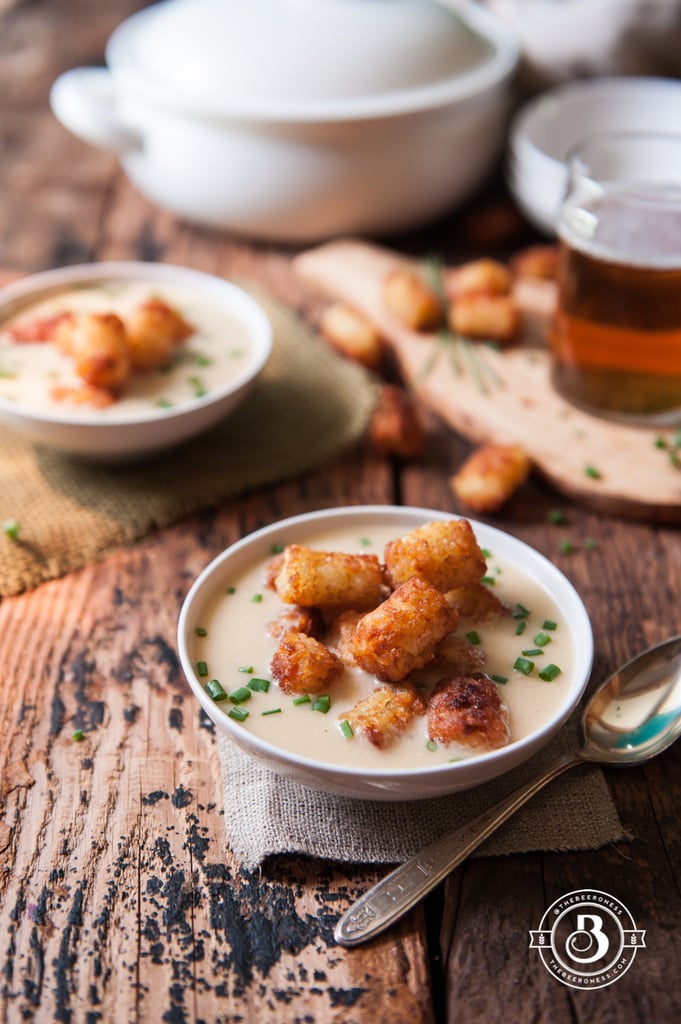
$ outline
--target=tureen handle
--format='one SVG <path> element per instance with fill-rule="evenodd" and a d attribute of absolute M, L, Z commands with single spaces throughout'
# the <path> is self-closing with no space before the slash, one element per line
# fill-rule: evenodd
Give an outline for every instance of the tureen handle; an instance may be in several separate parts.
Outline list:
<path fill-rule="evenodd" d="M 86 67 L 69 70 L 56 79 L 50 93 L 50 104 L 53 112 L 59 121 L 73 133 L 91 144 L 119 155 L 128 151 L 141 148 L 142 140 L 140 133 L 122 123 L 116 112 L 116 93 L 110 72 L 106 68 Z"/>

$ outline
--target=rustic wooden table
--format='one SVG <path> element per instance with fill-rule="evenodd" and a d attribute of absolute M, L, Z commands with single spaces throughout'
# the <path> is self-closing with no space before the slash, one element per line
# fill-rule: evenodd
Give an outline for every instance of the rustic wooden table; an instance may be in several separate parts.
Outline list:
<path fill-rule="evenodd" d="M 469 450 L 464 440 L 432 421 L 426 460 L 398 468 L 361 449 L 318 472 L 225 504 L 92 566 L 0 604 L 0 961 L 0 1020 L 147 1022 L 452 1022 L 492 1021 L 671 1024 L 681 1015 L 681 748 L 671 750 L 644 768 L 606 773 L 621 819 L 633 840 L 595 851 L 476 859 L 467 863 L 400 925 L 366 947 L 346 951 L 333 944 L 333 924 L 351 899 L 383 875 L 383 870 L 283 857 L 252 874 L 241 872 L 231 857 L 224 832 L 214 735 L 196 713 L 173 652 L 178 607 L 194 575 L 224 546 L 252 529 L 288 514 L 346 503 L 409 503 L 459 511 L 445 481 Z M 106 258 L 138 258 L 173 261 L 225 274 L 248 273 L 309 317 L 315 305 L 290 270 L 290 251 L 197 230 L 151 207 L 129 185 L 113 159 L 71 138 L 48 111 L 49 84 L 64 68 L 101 61 L 104 42 L 115 25 L 141 4 L 135 0 L 0 0 L 0 264 L 25 273 L 67 263 Z M 602 676 L 637 650 L 681 629 L 681 547 L 677 530 L 600 516 L 568 504 L 532 481 L 494 521 L 541 550 L 562 568 L 582 593 L 596 629 L 596 676 Z M 528 947 L 528 933 L 555 897 L 587 886 L 611 892 L 625 903 L 647 936 L 647 947 L 621 981 L 597 991 L 576 991 L 551 978 Z M 437 249 L 452 258 L 489 252 L 492 241 L 515 245 L 533 238 L 520 224 L 502 236 L 495 194 L 432 230 L 395 242 L 416 253 Z M 68 723 L 77 711 L 92 726 L 84 743 L 74 747 Z M 550 525 L 548 512 L 559 504 L 567 515 L 564 527 Z M 573 554 L 560 550 L 565 535 L 575 542 Z M 597 539 L 595 551 L 580 545 L 585 536 Z"/>

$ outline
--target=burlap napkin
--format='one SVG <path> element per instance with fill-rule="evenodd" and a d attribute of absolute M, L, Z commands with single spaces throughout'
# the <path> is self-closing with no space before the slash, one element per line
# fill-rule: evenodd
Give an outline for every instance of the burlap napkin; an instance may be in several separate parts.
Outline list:
<path fill-rule="evenodd" d="M 319 467 L 357 441 L 365 430 L 376 396 L 371 378 L 357 365 L 339 358 L 288 309 L 256 293 L 273 323 L 274 343 L 271 359 L 246 402 L 217 427 L 186 444 L 143 464 L 113 467 L 84 462 L 27 442 L 20 434 L 0 426 L 0 522 L 15 520 L 19 525 L 19 540 L 11 540 L 0 532 L 0 597 L 15 594 L 89 563 L 164 526 L 244 492 Z"/>
<path fill-rule="evenodd" d="M 331 860 L 360 863 L 397 863 L 409 858 L 435 839 L 465 825 L 526 780 L 537 776 L 544 766 L 564 752 L 573 752 L 579 747 L 577 715 L 544 750 L 505 776 L 468 791 L 434 799 L 388 803 L 342 798 L 297 785 L 251 759 L 222 734 L 217 741 L 222 774 L 226 833 L 232 850 L 244 868 L 253 869 L 271 854 L 300 853 Z M 601 770 L 591 765 L 573 769 L 547 786 L 478 849 L 479 856 L 544 851 L 591 849 L 628 837 L 621 824 Z"/>

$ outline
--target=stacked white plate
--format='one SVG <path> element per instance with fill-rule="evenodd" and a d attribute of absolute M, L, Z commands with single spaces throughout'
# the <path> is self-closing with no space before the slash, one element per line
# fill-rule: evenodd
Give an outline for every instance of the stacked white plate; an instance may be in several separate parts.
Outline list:
<path fill-rule="evenodd" d="M 515 115 L 510 127 L 506 171 L 508 186 L 524 216 L 540 231 L 552 236 L 567 182 L 567 157 L 570 150 L 581 141 L 604 132 L 627 132 L 642 131 L 681 135 L 681 80 L 646 77 L 605 77 L 582 80 L 559 86 L 530 101 Z"/>

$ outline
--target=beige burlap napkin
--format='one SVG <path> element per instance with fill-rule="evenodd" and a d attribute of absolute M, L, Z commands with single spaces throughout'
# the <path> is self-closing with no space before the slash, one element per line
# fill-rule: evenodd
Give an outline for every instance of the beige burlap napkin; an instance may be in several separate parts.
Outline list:
<path fill-rule="evenodd" d="M 524 764 L 500 778 L 477 788 L 440 798 L 405 802 L 377 802 L 339 797 L 298 786 L 251 759 L 222 734 L 217 740 L 222 775 L 227 838 L 236 857 L 244 867 L 251 870 L 272 854 L 300 853 L 331 860 L 360 863 L 395 863 L 403 861 L 439 837 L 466 824 L 525 781 L 538 775 L 544 766 L 563 753 L 578 750 L 578 717 L 574 717 L 548 746 Z M 577 767 L 548 785 L 479 848 L 478 855 L 494 855 L 538 851 L 593 849 L 628 837 L 621 824 L 601 770 L 594 766 Z"/>
<path fill-rule="evenodd" d="M 339 358 L 287 308 L 256 293 L 270 318 L 274 334 L 273 355 L 246 402 L 217 427 L 186 444 L 143 464 L 112 467 L 79 461 L 42 446 L 34 446 L 17 433 L 0 426 L 0 522 L 17 521 L 20 537 L 14 541 L 0 531 L 0 596 L 12 595 L 81 567 L 153 531 L 243 492 L 317 468 L 357 442 L 366 428 L 375 398 L 373 381 L 358 365 Z"/>

